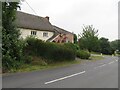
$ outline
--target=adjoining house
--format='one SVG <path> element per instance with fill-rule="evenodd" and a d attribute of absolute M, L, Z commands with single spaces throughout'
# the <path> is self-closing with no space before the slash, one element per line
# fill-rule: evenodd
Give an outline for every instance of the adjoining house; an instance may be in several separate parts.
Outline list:
<path fill-rule="evenodd" d="M 57 34 L 51 41 L 54 42 L 61 43 L 65 43 L 69 42 L 74 43 L 74 34 L 63 29 L 56 26 L 53 26 L 53 27 Z"/>
<path fill-rule="evenodd" d="M 54 42 L 61 43 L 69 42 L 73 43 L 74 41 L 73 42 L 74 38 L 73 40 L 74 35 L 72 33 L 60 28 L 56 26 L 54 26 L 49 22 L 49 18 L 48 16 L 44 17 L 37 16 L 30 14 L 18 11 L 17 10 L 16 19 L 17 27 L 19 28 L 21 33 L 21 37 L 25 39 L 27 37 L 31 35 L 35 36 L 35 37 L 44 41 Z"/>

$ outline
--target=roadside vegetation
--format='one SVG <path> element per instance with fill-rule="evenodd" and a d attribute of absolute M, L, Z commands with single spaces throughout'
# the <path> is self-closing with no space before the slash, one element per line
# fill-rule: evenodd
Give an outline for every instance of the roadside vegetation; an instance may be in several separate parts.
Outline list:
<path fill-rule="evenodd" d="M 78 50 L 76 53 L 76 57 L 83 59 L 89 59 L 90 55 L 90 52 L 85 50 Z"/>
<path fill-rule="evenodd" d="M 26 45 L 24 49 L 25 60 L 26 60 L 28 61 L 25 61 L 30 63 L 34 60 L 31 58 L 36 57 L 37 57 L 44 60 L 45 63 L 59 62 L 60 61 L 69 60 L 67 61 L 75 60 L 76 54 L 75 55 L 76 48 L 75 50 L 74 44 L 71 43 L 61 44 L 50 42 L 45 42 L 33 37 L 29 37 L 25 40 L 26 44 Z"/>
<path fill-rule="evenodd" d="M 20 7 L 18 2 L 11 2 L 5 3 L 7 2 L 2 2 L 2 68 L 3 72 L 5 72 L 9 71 L 14 68 L 15 69 L 19 68 L 23 63 L 22 55 L 23 56 L 22 50 L 24 45 L 23 44 L 21 40 L 19 40 L 20 33 L 19 32 L 19 31 L 14 22 L 15 22 L 16 18 L 15 14 L 16 15 L 17 8 L 19 8 Z"/>
<path fill-rule="evenodd" d="M 120 51 L 120 40 L 115 40 L 110 42 L 109 39 L 104 37 L 98 38 L 99 32 L 98 34 L 98 30 L 93 27 L 93 25 L 85 25 L 87 26 L 83 26 L 83 32 L 79 34 L 78 43 L 79 46 L 81 50 L 87 50 L 91 53 L 94 54 L 98 54 L 113 55 L 111 54 L 116 55 L 116 54 L 119 55 Z"/>
<path fill-rule="evenodd" d="M 91 56 L 89 59 L 93 61 L 99 60 L 103 60 L 105 58 L 102 56 Z"/>
<path fill-rule="evenodd" d="M 45 42 L 40 40 L 36 38 L 31 36 L 25 39 L 20 38 L 20 33 L 15 23 L 16 18 L 16 14 L 17 8 L 20 8 L 19 3 L 15 2 L 3 2 L 2 5 L 3 10 L 2 11 L 2 69 L 3 73 L 12 72 L 20 72 L 37 70 L 42 69 L 57 67 L 61 66 L 65 66 L 67 65 L 80 63 L 80 61 L 78 61 L 77 62 L 76 57 L 83 60 L 92 60 L 96 59 L 96 60 L 101 59 L 103 58 L 99 57 L 91 56 L 91 53 L 94 52 L 100 54 L 98 53 L 102 54 L 101 53 L 109 55 L 114 54 L 119 54 L 120 48 L 120 40 L 116 40 L 112 42 L 108 42 L 110 41 L 106 38 L 103 38 L 103 37 L 99 39 L 98 36 L 98 30 L 94 29 L 92 25 L 84 26 L 83 29 L 83 33 L 81 33 L 77 39 L 77 34 L 74 34 L 74 43 L 61 43 Z"/>
<path fill-rule="evenodd" d="M 76 64 L 80 64 L 82 62 L 80 61 L 72 60 L 68 62 L 69 61 L 63 60 L 65 61 L 51 63 L 49 64 L 42 64 L 42 66 L 40 61 L 36 63 L 32 64 L 26 64 L 22 65 L 22 67 L 16 70 L 12 69 L 14 70 L 11 70 L 12 74 L 14 72 L 18 73 L 16 72 L 25 72 L 36 71 L 40 70 L 38 71 L 43 70 L 55 68 L 63 67 L 72 65 Z"/>

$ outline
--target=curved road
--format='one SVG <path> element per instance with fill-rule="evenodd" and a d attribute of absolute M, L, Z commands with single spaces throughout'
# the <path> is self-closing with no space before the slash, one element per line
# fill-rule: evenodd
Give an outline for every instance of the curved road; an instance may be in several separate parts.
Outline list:
<path fill-rule="evenodd" d="M 93 62 L 89 61 L 84 63 L 58 68 L 46 70 L 30 72 L 26 73 L 20 73 L 9 75 L 4 75 L 3 78 L 3 88 L 118 88 L 118 58 L 116 57 L 109 56 L 105 56 L 105 58 L 104 60 L 100 60 Z"/>

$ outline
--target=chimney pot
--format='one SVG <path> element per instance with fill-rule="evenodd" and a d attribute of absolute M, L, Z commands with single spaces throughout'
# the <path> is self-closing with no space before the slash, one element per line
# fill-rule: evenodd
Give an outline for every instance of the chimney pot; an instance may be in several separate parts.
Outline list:
<path fill-rule="evenodd" d="M 44 17 L 49 21 L 49 16 Z"/>

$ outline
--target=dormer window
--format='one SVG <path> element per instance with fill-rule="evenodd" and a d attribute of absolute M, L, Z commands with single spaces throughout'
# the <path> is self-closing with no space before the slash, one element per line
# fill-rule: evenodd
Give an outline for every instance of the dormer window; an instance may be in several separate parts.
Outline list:
<path fill-rule="evenodd" d="M 36 35 L 37 33 L 37 31 L 31 31 L 31 35 Z"/>
<path fill-rule="evenodd" d="M 48 37 L 48 32 L 43 32 L 43 37 Z"/>

